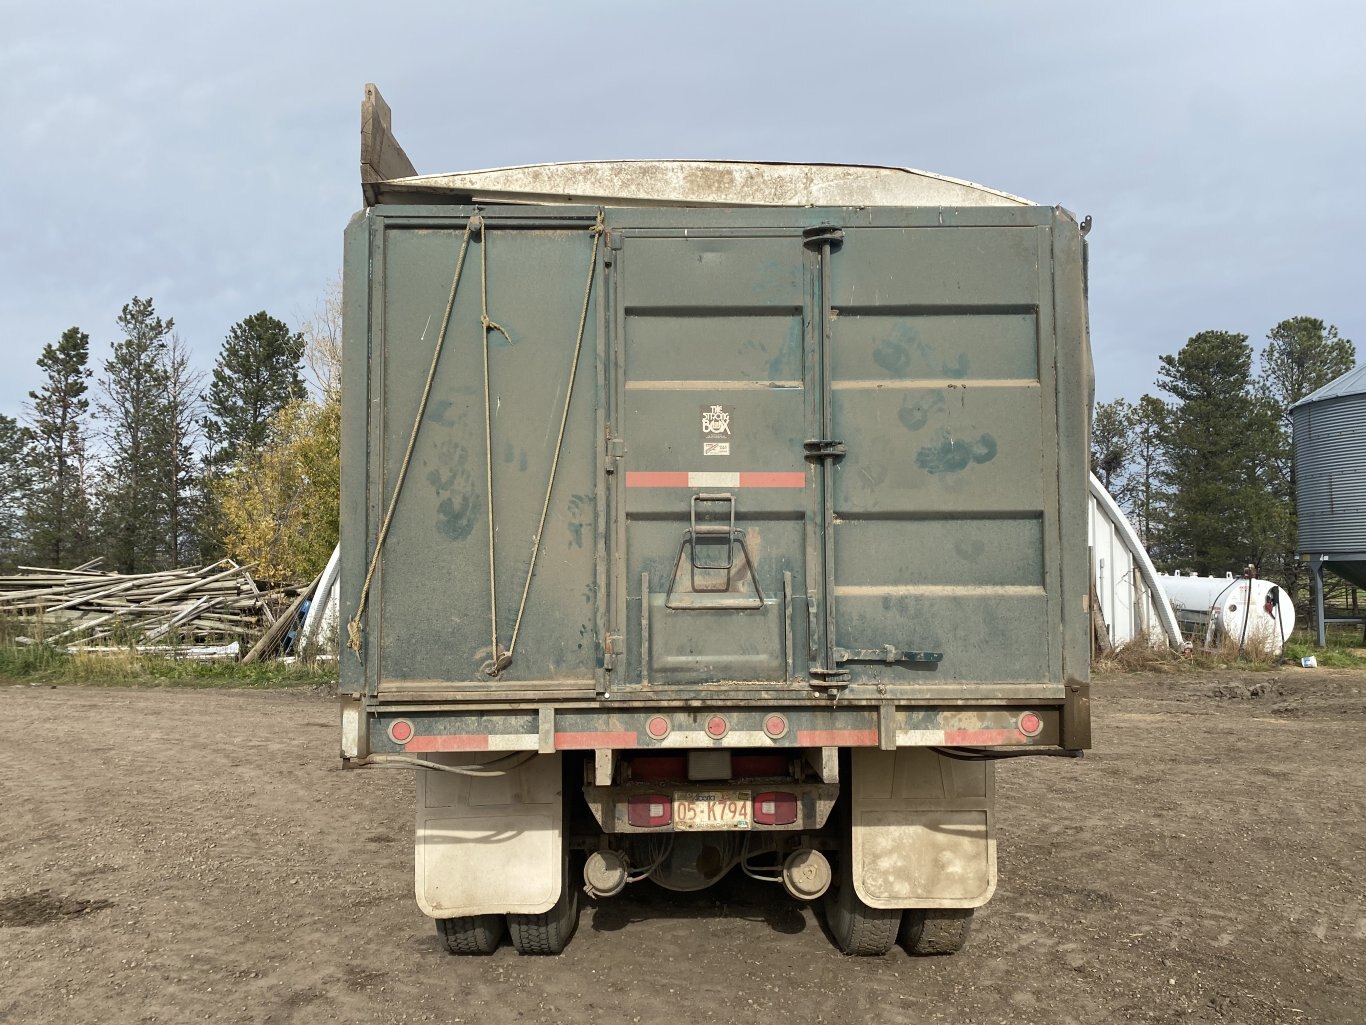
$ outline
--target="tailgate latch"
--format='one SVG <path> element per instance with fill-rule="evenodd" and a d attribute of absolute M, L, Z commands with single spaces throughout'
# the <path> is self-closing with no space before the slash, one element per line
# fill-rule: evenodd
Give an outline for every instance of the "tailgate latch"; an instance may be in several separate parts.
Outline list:
<path fill-rule="evenodd" d="M 940 663 L 943 658 L 943 652 L 899 649 L 887 643 L 880 648 L 862 649 L 852 649 L 834 648 L 834 658 L 837 663 L 860 662 L 877 662 L 891 664 L 900 662 L 921 663 Z"/>
<path fill-rule="evenodd" d="M 828 439 L 808 439 L 803 442 L 803 446 L 805 457 L 810 460 L 834 460 L 842 458 L 847 454 L 847 447 L 844 442 Z"/>

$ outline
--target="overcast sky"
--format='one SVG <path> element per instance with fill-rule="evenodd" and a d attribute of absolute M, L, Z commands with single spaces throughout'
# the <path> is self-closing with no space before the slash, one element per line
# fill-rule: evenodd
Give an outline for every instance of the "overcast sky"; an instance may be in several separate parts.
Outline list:
<path fill-rule="evenodd" d="M 365 81 L 376 81 L 394 110 L 395 133 L 420 173 L 591 158 L 704 157 L 908 165 L 966 179 L 1093 216 L 1091 307 L 1098 399 L 1151 391 L 1158 359 L 1204 328 L 1245 332 L 1259 345 L 1278 320 L 1305 313 L 1335 324 L 1366 353 L 1366 206 L 1360 197 L 1366 170 L 1366 6 L 1354 3 L 921 3 L 500 2 L 387 5 L 364 3 L 38 3 L 0 0 L 1 177 L 5 230 L 0 252 L 0 413 L 20 415 L 41 348 L 73 324 L 90 333 L 95 366 L 107 356 L 121 306 L 135 295 L 153 298 L 206 369 L 232 323 L 262 308 L 294 324 L 310 314 L 339 267 L 342 230 L 359 203 L 358 114 Z"/>

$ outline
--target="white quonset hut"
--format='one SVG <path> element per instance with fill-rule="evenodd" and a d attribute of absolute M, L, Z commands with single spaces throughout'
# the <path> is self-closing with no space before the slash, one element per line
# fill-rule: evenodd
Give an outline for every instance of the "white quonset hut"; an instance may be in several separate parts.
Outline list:
<path fill-rule="evenodd" d="M 1096 592 L 1111 643 L 1118 647 L 1137 640 L 1150 644 L 1166 643 L 1175 650 L 1182 650 L 1184 640 L 1168 597 L 1140 539 L 1125 515 L 1093 473 L 1089 486 L 1088 533 Z"/>
<path fill-rule="evenodd" d="M 1366 587 L 1366 364 L 1362 364 L 1301 400 L 1292 409 L 1299 555 L 1309 564 L 1314 592 L 1319 647 L 1326 645 L 1325 622 L 1361 623 L 1361 619 L 1325 620 L 1323 572 L 1328 571 L 1359 587 Z"/>

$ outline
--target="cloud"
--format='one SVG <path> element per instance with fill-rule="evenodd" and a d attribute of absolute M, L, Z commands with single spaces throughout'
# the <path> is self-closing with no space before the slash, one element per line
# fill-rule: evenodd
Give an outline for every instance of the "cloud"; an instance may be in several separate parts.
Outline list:
<path fill-rule="evenodd" d="M 134 294 L 153 296 L 206 368 L 231 323 L 261 308 L 285 318 L 310 309 L 340 265 L 341 232 L 360 199 L 356 163 L 361 85 L 377 80 L 394 108 L 396 133 L 422 172 L 600 157 L 691 156 L 902 164 L 938 171 L 1092 215 L 1092 320 L 1100 398 L 1150 389 L 1158 353 L 1175 351 L 1191 332 L 1218 326 L 1260 337 L 1281 317 L 1312 313 L 1366 344 L 1366 309 L 1354 268 L 1366 217 L 1355 194 L 1366 152 L 1360 104 L 1366 73 L 1354 47 L 1366 28 L 1366 9 L 1345 5 L 1167 4 L 1097 7 L 1093 4 L 839 5 L 793 2 L 405 4 L 378 15 L 372 4 L 239 4 L 198 7 L 138 2 L 16 7 L 0 45 L 9 133 L 0 161 L 8 243 L 0 249 L 0 334 L 12 371 L 0 380 L 0 412 L 14 414 L 36 379 L 37 351 L 74 323 L 91 332 L 94 358 L 103 359 L 119 308 Z"/>

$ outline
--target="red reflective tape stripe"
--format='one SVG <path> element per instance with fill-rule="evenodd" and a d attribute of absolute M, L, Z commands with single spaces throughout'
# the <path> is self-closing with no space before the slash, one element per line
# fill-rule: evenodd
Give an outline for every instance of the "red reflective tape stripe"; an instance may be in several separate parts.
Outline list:
<path fill-rule="evenodd" d="M 874 729 L 835 729 L 833 730 L 798 730 L 796 736 L 798 745 L 805 746 L 876 746 L 878 742 L 878 731 Z"/>
<path fill-rule="evenodd" d="M 1009 729 L 945 730 L 945 746 L 1019 744 L 1025 742 L 1029 739 L 1013 728 Z"/>
<path fill-rule="evenodd" d="M 804 471 L 778 472 L 751 471 L 740 473 L 740 486 L 756 488 L 805 488 L 807 483 L 807 476 Z"/>
<path fill-rule="evenodd" d="M 647 471 L 627 471 L 626 476 L 626 487 L 688 487 L 688 473 L 684 471 L 667 471 L 663 472 Z"/>
<path fill-rule="evenodd" d="M 414 736 L 404 747 L 405 752 L 438 752 L 483 751 L 489 750 L 489 735 L 432 735 L 430 736 Z"/>
<path fill-rule="evenodd" d="M 598 732 L 556 732 L 555 737 L 555 746 L 557 750 L 607 748 L 634 748 L 638 746 L 638 735 L 634 732 L 614 732 L 600 731 Z"/>
<path fill-rule="evenodd" d="M 727 487 L 804 489 L 808 483 L 806 471 L 742 471 L 738 473 L 731 471 L 628 471 L 625 476 L 627 488 L 676 488 Z M 716 483 L 718 479 L 734 478 L 734 482 L 726 484 Z"/>

